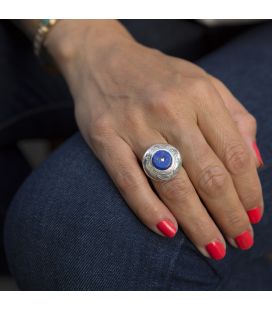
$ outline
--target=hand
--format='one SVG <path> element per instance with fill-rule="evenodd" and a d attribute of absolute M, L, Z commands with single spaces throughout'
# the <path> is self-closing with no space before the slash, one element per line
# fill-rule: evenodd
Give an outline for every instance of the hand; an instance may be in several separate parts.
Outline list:
<path fill-rule="evenodd" d="M 255 120 L 235 99 L 223 84 L 192 63 L 165 55 L 158 51 L 143 46 L 134 41 L 130 36 L 116 21 L 60 21 L 48 38 L 47 45 L 68 83 L 75 102 L 75 113 L 79 128 L 87 143 L 102 163 L 130 207 L 144 224 L 156 233 L 170 237 L 174 236 L 179 225 L 203 255 L 217 259 L 225 257 L 226 238 L 232 245 L 246 250 L 253 245 L 253 231 L 249 218 L 254 222 L 258 222 L 263 212 L 262 191 L 256 168 L 256 160 L 244 140 L 255 139 Z M 146 149 L 156 143 L 168 143 L 180 150 L 183 158 L 183 166 L 175 178 L 166 182 L 149 181 L 143 171 L 140 162 Z M 253 123 L 251 135 L 245 134 L 242 126 L 235 118 L 235 110 L 242 112 L 243 117 Z"/>

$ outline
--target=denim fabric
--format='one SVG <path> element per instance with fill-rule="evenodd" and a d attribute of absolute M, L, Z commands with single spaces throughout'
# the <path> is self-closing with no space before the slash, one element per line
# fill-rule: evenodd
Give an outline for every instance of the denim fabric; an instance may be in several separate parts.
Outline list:
<path fill-rule="evenodd" d="M 5 227 L 5 246 L 10 268 L 21 289 L 34 290 L 212 290 L 272 290 L 272 268 L 268 255 L 272 249 L 271 162 L 271 142 L 272 126 L 270 121 L 272 90 L 270 84 L 272 79 L 271 72 L 272 24 L 268 23 L 252 29 L 199 60 L 198 63 L 211 73 L 223 80 L 239 99 L 255 116 L 259 122 L 258 142 L 266 164 L 260 172 L 266 206 L 265 215 L 261 223 L 255 226 L 255 246 L 247 252 L 228 246 L 226 259 L 218 262 L 202 257 L 180 229 L 174 239 L 163 238 L 153 233 L 140 222 L 128 207 L 101 164 L 78 133 L 66 142 L 26 180 L 16 195 L 9 209 Z"/>
<path fill-rule="evenodd" d="M 3 149 L 0 148 L 0 169 L 1 175 L 0 180 L 0 238 L 2 235 L 2 230 L 4 225 L 4 221 L 6 210 L 6 206 L 8 206 L 11 200 L 14 193 L 18 188 L 31 171 L 31 169 L 29 165 L 17 147 L 13 146 L 7 146 Z M 0 245 L 0 274 L 4 273 L 8 273 L 8 269 L 4 254 L 4 249 L 3 242 L 1 237 Z"/>
<path fill-rule="evenodd" d="M 0 274 L 8 272 L 3 255 L 2 234 L 3 223 L 6 209 L 18 187 L 31 170 L 25 159 L 16 146 L 16 142 L 21 139 L 36 138 L 53 138 L 57 139 L 69 136 L 75 132 L 76 128 L 73 113 L 73 106 L 71 96 L 65 83 L 61 76 L 50 74 L 43 69 L 34 55 L 32 45 L 30 41 L 8 21 L 0 20 L 0 137 Z"/>

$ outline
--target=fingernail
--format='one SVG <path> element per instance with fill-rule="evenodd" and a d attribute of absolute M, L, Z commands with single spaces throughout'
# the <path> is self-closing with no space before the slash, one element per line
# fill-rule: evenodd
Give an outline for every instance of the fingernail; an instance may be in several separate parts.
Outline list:
<path fill-rule="evenodd" d="M 260 167 L 261 167 L 265 164 L 264 163 L 261 156 L 259 149 L 255 141 L 254 143 L 253 141 L 252 145 L 255 152 L 257 158 L 259 162 Z"/>
<path fill-rule="evenodd" d="M 206 247 L 205 247 L 207 251 L 212 258 L 216 260 L 220 260 L 224 258 L 226 254 L 226 250 L 224 244 L 222 242 L 218 241 L 213 241 L 206 245 Z"/>
<path fill-rule="evenodd" d="M 252 247 L 254 243 L 253 237 L 249 231 L 246 231 L 244 232 L 235 238 L 236 243 L 239 248 L 243 250 L 246 250 Z"/>
<path fill-rule="evenodd" d="M 177 231 L 177 229 L 173 222 L 169 220 L 163 220 L 157 224 L 157 228 L 166 236 L 170 238 L 173 238 L 175 235 Z"/>
<path fill-rule="evenodd" d="M 252 209 L 247 211 L 247 212 L 249 219 L 252 224 L 256 224 L 259 223 L 262 217 L 261 211 L 262 210 L 258 207 Z"/>

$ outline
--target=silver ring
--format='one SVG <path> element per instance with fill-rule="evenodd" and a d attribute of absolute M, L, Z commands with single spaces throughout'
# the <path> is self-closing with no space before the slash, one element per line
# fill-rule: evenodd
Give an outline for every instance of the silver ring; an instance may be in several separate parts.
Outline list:
<path fill-rule="evenodd" d="M 182 164 L 182 158 L 180 152 L 173 146 L 169 144 L 154 144 L 147 149 L 143 156 L 142 161 L 143 169 L 147 176 L 154 180 L 161 181 L 166 181 L 171 179 L 175 177 L 179 170 Z"/>

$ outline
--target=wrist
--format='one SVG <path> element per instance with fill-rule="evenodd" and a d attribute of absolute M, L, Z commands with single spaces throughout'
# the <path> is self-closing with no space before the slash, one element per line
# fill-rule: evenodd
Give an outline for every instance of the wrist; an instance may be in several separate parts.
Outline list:
<path fill-rule="evenodd" d="M 118 21 L 114 20 L 60 20 L 52 29 L 49 33 L 44 42 L 45 47 L 51 55 L 58 66 L 63 73 L 67 70 L 70 65 L 76 62 L 78 57 L 86 46 L 87 50 L 88 56 L 95 59 L 96 55 L 100 55 L 101 51 L 109 50 L 113 46 L 118 44 L 123 40 L 135 41 L 126 30 Z M 86 41 L 90 43 L 85 46 Z"/>

